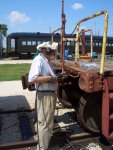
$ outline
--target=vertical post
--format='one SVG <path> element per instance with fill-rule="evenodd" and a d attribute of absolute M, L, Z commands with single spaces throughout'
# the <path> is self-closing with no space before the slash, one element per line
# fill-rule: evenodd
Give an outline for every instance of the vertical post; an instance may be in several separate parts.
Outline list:
<path fill-rule="evenodd" d="M 75 47 L 75 62 L 79 60 L 79 32 L 80 24 L 77 24 L 76 33 L 76 37 L 77 41 Z"/>
<path fill-rule="evenodd" d="M 61 30 L 61 52 L 60 53 L 62 61 L 62 72 L 64 72 L 64 44 L 63 39 L 65 35 L 65 23 L 66 23 L 64 11 L 64 0 L 62 0 L 62 12 L 61 17 L 62 21 Z"/>
<path fill-rule="evenodd" d="M 62 29 L 60 28 L 59 28 L 55 30 L 51 33 L 51 41 L 53 44 L 54 40 L 54 33 Z"/>
<path fill-rule="evenodd" d="M 91 55 L 91 59 L 92 59 L 93 53 L 93 34 L 91 29 L 90 31 L 91 35 L 90 39 L 91 43 L 90 42 L 91 46 L 91 53 L 90 51 Z"/>
<path fill-rule="evenodd" d="M 106 11 L 104 12 L 105 16 L 104 29 L 103 41 L 102 50 L 102 54 L 101 63 L 100 74 L 103 74 L 104 72 L 104 66 L 105 60 L 106 46 L 107 36 L 108 22 L 108 12 Z"/>
<path fill-rule="evenodd" d="M 81 41 L 82 39 L 82 56 L 85 56 L 86 54 L 85 41 L 85 33 L 83 29 L 81 32 L 82 36 Z"/>

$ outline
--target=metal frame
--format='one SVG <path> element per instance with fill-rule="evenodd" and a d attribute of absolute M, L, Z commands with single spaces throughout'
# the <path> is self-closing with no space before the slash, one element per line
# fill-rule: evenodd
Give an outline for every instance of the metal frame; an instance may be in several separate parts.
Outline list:
<path fill-rule="evenodd" d="M 81 23 L 96 17 L 104 14 L 105 15 L 104 22 L 104 28 L 103 41 L 102 50 L 101 65 L 100 70 L 100 74 L 103 75 L 104 71 L 105 56 L 106 48 L 107 35 L 108 23 L 108 12 L 104 10 L 105 11 L 101 11 L 97 13 L 92 15 L 92 16 L 87 17 L 79 21 L 77 24 L 76 37 L 78 40 L 76 43 L 75 50 L 75 55 L 76 53 L 75 57 L 75 61 L 78 61 L 79 59 L 79 39 L 80 25 Z"/>
<path fill-rule="evenodd" d="M 90 54 L 92 60 L 93 47 L 93 33 L 91 29 L 86 29 L 88 30 L 82 29 L 80 33 L 85 32 L 90 32 L 90 40 L 91 52 L 90 50 L 91 56 Z"/>

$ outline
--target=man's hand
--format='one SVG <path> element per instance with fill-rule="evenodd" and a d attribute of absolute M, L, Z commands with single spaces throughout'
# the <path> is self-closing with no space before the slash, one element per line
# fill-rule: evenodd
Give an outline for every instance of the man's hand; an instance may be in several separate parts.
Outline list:
<path fill-rule="evenodd" d="M 55 82 L 61 79 L 65 76 L 67 77 L 65 71 L 64 73 L 60 72 L 56 74 L 58 75 L 56 76 L 51 76 L 50 82 Z"/>
<path fill-rule="evenodd" d="M 58 80 L 59 79 L 61 79 L 66 76 L 67 78 L 67 73 L 65 72 L 61 73 L 63 72 L 61 72 L 57 73 Z"/>
<path fill-rule="evenodd" d="M 56 76 L 51 76 L 51 78 L 50 82 L 54 82 L 58 81 L 58 77 Z"/>

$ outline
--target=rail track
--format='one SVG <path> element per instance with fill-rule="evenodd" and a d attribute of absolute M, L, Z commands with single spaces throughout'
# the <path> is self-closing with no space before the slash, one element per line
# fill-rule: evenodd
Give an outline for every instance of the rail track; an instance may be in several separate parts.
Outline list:
<path fill-rule="evenodd" d="M 55 119 L 54 123 L 53 136 L 51 141 L 50 144 L 49 150 L 81 150 L 79 149 L 86 150 L 90 150 L 91 148 L 95 148 L 95 150 L 112 150 L 112 141 L 109 142 L 104 139 L 101 135 L 93 135 L 83 130 L 79 125 L 76 120 L 75 114 L 72 109 L 68 109 L 63 107 L 60 103 L 57 103 L 55 114 Z M 33 121 L 34 109 L 30 109 L 30 110 L 24 108 L 20 108 L 16 110 L 3 111 L 2 109 L 0 112 L 0 121 L 1 119 L 0 131 L 1 135 L 0 140 L 0 150 L 10 149 L 11 150 L 15 149 L 16 150 L 36 150 L 36 146 L 38 142 L 36 135 L 36 124 L 34 125 Z"/>

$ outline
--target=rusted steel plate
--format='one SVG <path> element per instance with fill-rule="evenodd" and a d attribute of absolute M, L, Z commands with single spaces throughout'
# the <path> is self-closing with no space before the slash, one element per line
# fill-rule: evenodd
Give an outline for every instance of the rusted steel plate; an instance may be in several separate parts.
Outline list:
<path fill-rule="evenodd" d="M 101 91 L 102 90 L 102 86 L 103 84 L 101 80 L 99 75 L 94 73 L 87 72 L 82 74 L 81 74 L 78 82 L 80 89 L 86 92 L 90 93 L 98 91 Z"/>
<path fill-rule="evenodd" d="M 113 76 L 110 76 L 108 77 L 107 78 L 108 90 L 113 90 Z"/>
<path fill-rule="evenodd" d="M 103 89 L 103 85 L 104 83 L 101 77 L 100 76 L 99 72 L 99 68 L 94 68 L 96 67 L 90 69 L 90 65 L 89 64 L 89 69 L 87 65 L 84 67 L 85 63 L 84 61 L 83 66 L 81 66 L 73 61 L 65 61 L 64 68 L 64 69 L 67 73 L 77 76 L 78 74 L 79 79 L 78 84 L 81 90 L 82 90 L 89 93 L 100 91 L 104 90 Z M 105 78 L 107 78 L 109 90 L 113 90 L 113 85 L 111 84 L 113 80 L 113 71 L 107 71 L 110 70 L 110 65 L 111 64 L 107 63 L 105 69 Z M 52 61 L 53 65 L 58 67 L 62 65 L 62 62 L 60 61 Z M 88 62 L 87 63 L 88 65 Z"/>

